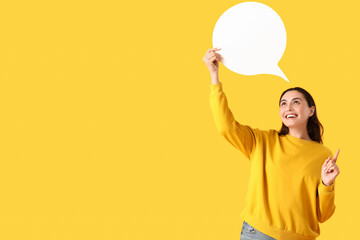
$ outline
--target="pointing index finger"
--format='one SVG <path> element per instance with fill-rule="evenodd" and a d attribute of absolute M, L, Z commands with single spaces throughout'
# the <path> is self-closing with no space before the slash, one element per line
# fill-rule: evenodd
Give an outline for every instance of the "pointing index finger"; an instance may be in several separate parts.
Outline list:
<path fill-rule="evenodd" d="M 336 163 L 337 159 L 340 149 L 338 149 L 333 159 Z"/>

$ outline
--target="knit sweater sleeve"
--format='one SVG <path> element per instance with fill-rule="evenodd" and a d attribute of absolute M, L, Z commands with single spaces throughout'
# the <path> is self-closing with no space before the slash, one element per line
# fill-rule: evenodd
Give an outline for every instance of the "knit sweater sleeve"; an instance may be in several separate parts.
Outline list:
<path fill-rule="evenodd" d="M 318 187 L 317 206 L 317 214 L 318 220 L 321 224 L 322 223 L 326 221 L 334 214 L 336 206 L 335 205 L 335 180 L 332 185 L 328 186 L 324 185 L 321 180 L 321 182 Z"/>
<path fill-rule="evenodd" d="M 317 217 L 319 222 L 322 223 L 326 221 L 334 214 L 336 206 L 335 205 L 335 181 L 329 186 L 324 185 L 321 178 L 318 186 L 317 193 Z M 324 159 L 328 157 L 334 158 L 332 153 L 328 148 L 327 150 L 327 155 L 322 158 Z"/>
<path fill-rule="evenodd" d="M 210 85 L 210 95 L 209 97 L 211 110 L 214 118 L 217 129 L 222 136 L 232 145 L 239 150 L 250 160 L 250 156 L 255 146 L 257 133 L 256 134 L 256 130 L 247 125 L 243 125 L 236 121 L 231 111 L 228 106 L 228 102 L 225 94 L 223 91 L 221 82 Z"/>
<path fill-rule="evenodd" d="M 334 202 L 335 196 L 335 181 L 329 186 L 324 185 L 321 180 L 320 183 L 318 187 L 317 202 L 317 217 L 319 222 L 322 223 L 326 221 L 334 214 L 335 210 L 336 207 Z"/>

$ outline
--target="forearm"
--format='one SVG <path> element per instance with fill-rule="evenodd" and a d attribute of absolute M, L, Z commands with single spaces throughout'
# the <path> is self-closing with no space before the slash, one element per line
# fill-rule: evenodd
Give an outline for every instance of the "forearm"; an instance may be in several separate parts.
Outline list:
<path fill-rule="evenodd" d="M 211 77 L 211 84 L 215 84 L 220 82 L 219 81 L 218 71 L 210 73 Z"/>
<path fill-rule="evenodd" d="M 236 148 L 240 150 L 248 159 L 250 159 L 250 155 L 255 144 L 255 136 L 254 129 L 248 126 L 242 125 L 235 120 L 233 114 L 229 108 L 226 96 L 222 89 L 222 84 L 221 82 L 218 84 L 210 84 L 211 93 L 210 94 L 210 105 L 216 125 L 218 130 L 225 138 L 229 142 Z M 216 76 L 214 76 L 214 82 L 216 82 Z"/>
<path fill-rule="evenodd" d="M 318 199 L 317 208 L 317 212 L 318 220 L 321 224 L 322 223 L 329 219 L 334 213 L 336 207 L 335 204 L 335 192 L 334 187 L 335 181 L 332 185 L 328 186 L 327 186 L 320 182 L 320 186 L 318 188 L 318 192 L 317 201 Z"/>

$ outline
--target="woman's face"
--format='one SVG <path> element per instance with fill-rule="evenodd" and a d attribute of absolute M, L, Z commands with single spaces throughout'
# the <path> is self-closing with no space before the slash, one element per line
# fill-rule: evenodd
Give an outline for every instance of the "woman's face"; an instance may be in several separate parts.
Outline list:
<path fill-rule="evenodd" d="M 313 115 L 315 108 L 313 105 L 310 109 L 303 94 L 296 90 L 292 90 L 287 92 L 282 96 L 279 108 L 280 110 L 280 116 L 284 124 L 289 128 L 293 128 L 304 127 L 306 128 L 307 122 L 309 117 Z M 293 115 L 293 116 L 289 118 L 286 116 L 290 116 Z"/>

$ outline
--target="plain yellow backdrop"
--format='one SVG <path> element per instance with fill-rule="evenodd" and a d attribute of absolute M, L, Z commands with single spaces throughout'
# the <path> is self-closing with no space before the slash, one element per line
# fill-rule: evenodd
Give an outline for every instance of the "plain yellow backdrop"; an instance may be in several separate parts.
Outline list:
<path fill-rule="evenodd" d="M 180 240 L 239 240 L 242 226 L 241 212 L 243 208 L 249 176 L 249 164 L 245 157 L 222 138 L 216 129 L 209 106 L 210 76 L 202 57 L 212 45 L 212 32 L 216 22 L 223 12 L 242 1 L 68 1 L 2 1 L 0 7 L 0 239 L 57 240 L 63 239 Z M 359 37 L 360 7 L 357 1 L 296 1 L 274 0 L 261 2 L 273 8 L 283 20 L 287 33 L 287 47 L 279 65 L 289 79 L 290 83 L 276 76 L 264 74 L 253 76 L 239 75 L 220 65 L 219 75 L 236 121 L 262 129 L 279 129 L 281 125 L 278 109 L 279 96 L 288 87 L 301 86 L 311 93 L 317 105 L 319 118 L 325 129 L 324 144 L 334 153 L 340 148 L 338 163 L 341 172 L 337 179 L 335 203 L 337 208 L 333 216 L 322 225 L 319 240 L 356 239 L 360 212 L 359 176 L 360 160 L 357 153 L 359 141 Z"/>

